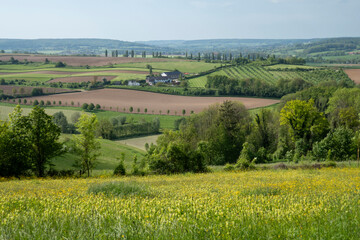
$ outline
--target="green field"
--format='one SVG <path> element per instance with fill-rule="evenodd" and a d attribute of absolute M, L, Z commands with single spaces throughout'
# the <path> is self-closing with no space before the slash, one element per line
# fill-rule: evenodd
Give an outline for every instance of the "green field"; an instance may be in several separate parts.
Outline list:
<path fill-rule="evenodd" d="M 244 66 L 239 66 L 227 67 L 217 71 L 208 75 L 190 79 L 189 82 L 190 87 L 205 87 L 207 76 L 221 75 L 236 79 L 246 79 L 250 78 L 259 79 L 271 84 L 275 84 L 281 79 L 295 79 L 299 78 L 312 83 L 316 84 L 321 82 L 333 80 L 338 81 L 342 80 L 347 78 L 347 75 L 341 71 L 330 69 L 317 68 L 309 66 L 285 65 L 276 65 L 268 67 L 246 65 Z M 306 69 L 309 71 L 300 71 L 295 69 Z"/>
<path fill-rule="evenodd" d="M 348 168 L 312 170 L 271 170 L 240 172 L 219 172 L 204 174 L 192 174 L 165 176 L 127 177 L 108 177 L 69 179 L 49 179 L 3 180 L 0 185 L 0 239 L 180 239 L 336 239 L 357 239 L 360 234 L 360 168 Z"/>
<path fill-rule="evenodd" d="M 213 69 L 215 67 L 219 67 L 220 63 L 217 64 L 213 63 L 209 63 L 194 61 L 171 61 L 167 62 L 160 62 L 138 63 L 130 63 L 115 65 L 116 67 L 120 67 L 141 68 L 146 68 L 146 65 L 149 64 L 153 67 L 153 71 L 172 71 L 176 69 L 182 72 L 195 73 L 197 73 Z"/>
<path fill-rule="evenodd" d="M 145 145 L 147 142 L 150 146 L 151 143 L 156 144 L 156 141 L 160 135 L 151 135 L 153 136 L 138 137 L 122 140 L 121 140 L 116 141 L 121 144 L 137 148 L 137 149 L 141 149 L 145 151 Z"/>
<path fill-rule="evenodd" d="M 149 63 L 153 68 L 153 73 L 160 73 L 166 71 L 172 71 L 176 69 L 183 72 L 196 73 L 209 70 L 219 65 L 220 64 L 216 64 L 193 61 L 170 61 L 168 62 L 159 62 L 137 63 L 129 63 L 121 64 L 105 67 L 91 67 L 87 69 L 84 67 L 76 67 L 70 66 L 63 68 L 56 68 L 54 64 L 33 63 L 25 64 L 0 65 L 0 75 L 0 79 L 10 80 L 23 79 L 27 81 L 31 81 L 46 82 L 53 79 L 68 77 L 91 76 L 114 76 L 113 81 L 136 80 L 145 80 L 149 69 L 145 68 Z M 132 71 L 131 73 L 115 72 L 113 71 Z M 50 71 L 61 72 L 59 73 L 45 73 Z M 61 74 L 62 71 L 65 74 Z"/>
<path fill-rule="evenodd" d="M 143 119 L 147 121 L 151 121 L 155 118 L 159 118 L 160 122 L 160 129 L 174 129 L 174 121 L 182 117 L 180 116 L 165 115 L 147 114 L 125 113 L 114 112 L 112 111 L 95 111 L 95 113 L 99 119 L 110 119 L 114 117 L 122 116 L 126 116 L 128 122 L 133 121 L 137 122 Z M 77 112 L 82 112 L 82 109 L 78 107 L 46 107 L 45 110 L 47 113 L 51 115 L 55 113 L 60 111 L 64 112 L 64 113 L 70 123 L 71 115 Z M 8 120 L 8 114 L 11 113 L 16 105 L 14 104 L 0 103 L 0 120 Z M 32 106 L 26 105 L 21 105 L 23 110 L 23 114 L 27 114 L 31 112 Z"/>
<path fill-rule="evenodd" d="M 121 152 L 125 153 L 125 166 L 128 172 L 130 173 L 132 169 L 133 159 L 134 155 L 137 155 L 139 163 L 142 158 L 146 155 L 144 150 L 120 143 L 120 142 L 103 139 L 98 139 L 101 145 L 100 154 L 96 162 L 94 170 L 98 171 L 102 170 L 113 171 L 119 163 L 119 161 L 117 158 L 121 159 Z M 73 165 L 78 156 L 71 153 L 67 153 L 63 155 L 56 157 L 52 159 L 52 163 L 56 166 L 53 167 L 58 170 L 67 169 L 73 169 Z M 72 138 L 72 135 L 66 134 L 62 134 L 61 141 Z"/>

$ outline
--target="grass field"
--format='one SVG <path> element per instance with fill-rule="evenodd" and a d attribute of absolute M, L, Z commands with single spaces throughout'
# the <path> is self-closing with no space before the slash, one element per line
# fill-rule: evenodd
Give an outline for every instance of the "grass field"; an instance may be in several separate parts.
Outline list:
<path fill-rule="evenodd" d="M 205 174 L 192 174 L 168 176 L 129 177 L 117 178 L 61 179 L 56 180 L 46 179 L 19 180 L 3 181 L 0 185 L 0 239 L 216 239 L 357 239 L 360 234 L 360 168 L 343 168 L 341 169 L 257 171 L 243 172 L 221 172 Z"/>
<path fill-rule="evenodd" d="M 174 129 L 174 120 L 181 118 L 181 116 L 179 116 L 148 114 L 123 113 L 110 111 L 95 111 L 95 113 L 99 119 L 110 119 L 114 117 L 122 116 L 126 116 L 128 122 L 131 121 L 140 121 L 143 119 L 147 121 L 152 121 L 155 117 L 159 118 L 160 122 L 160 129 Z M 70 123 L 71 116 L 76 112 L 82 112 L 82 109 L 77 107 L 46 107 L 45 110 L 48 114 L 52 115 L 57 112 L 62 111 Z M 9 113 L 11 113 L 16 105 L 14 104 L 0 103 L 0 120 L 7 120 Z M 31 112 L 32 106 L 26 105 L 21 105 L 23 110 L 23 114 L 26 115 Z"/>
<path fill-rule="evenodd" d="M 125 159 L 124 163 L 127 170 L 130 174 L 132 167 L 134 154 L 135 156 L 136 154 L 139 162 L 145 155 L 145 151 L 128 145 L 122 144 L 120 142 L 103 139 L 99 139 L 101 146 L 100 155 L 97 160 L 95 166 L 94 171 L 107 170 L 112 172 L 119 163 L 119 159 L 121 159 L 121 152 L 125 153 Z M 55 158 L 51 161 L 55 166 L 54 168 L 58 170 L 67 169 L 72 169 L 72 167 L 78 157 L 75 154 L 67 153 L 63 155 Z M 62 134 L 60 141 L 65 141 L 65 139 L 71 139 L 73 135 L 66 134 Z"/>
<path fill-rule="evenodd" d="M 153 136 L 138 137 L 122 140 L 118 140 L 117 142 L 121 144 L 137 148 L 137 149 L 146 150 L 145 148 L 145 144 L 147 143 L 150 145 L 151 143 L 156 144 L 156 141 L 160 135 L 151 135 Z"/>
<path fill-rule="evenodd" d="M 144 80 L 150 71 L 146 67 L 149 63 L 153 68 L 153 73 L 160 73 L 166 71 L 171 71 L 177 69 L 183 72 L 196 73 L 208 70 L 213 68 L 217 65 L 215 64 L 193 61 L 173 61 L 153 62 L 149 60 L 149 62 L 139 62 L 118 64 L 106 67 L 102 66 L 92 66 L 88 69 L 82 66 L 74 67 L 76 66 L 71 66 L 63 68 L 56 68 L 54 64 L 33 63 L 25 64 L 0 65 L 0 79 L 10 80 L 23 79 L 29 81 L 37 81 L 44 82 L 59 78 L 68 78 L 82 76 L 114 76 L 113 81 L 134 80 Z"/>
<path fill-rule="evenodd" d="M 209 63 L 193 61 L 179 61 L 175 62 L 171 61 L 173 62 L 164 62 L 142 63 L 127 63 L 116 65 L 114 66 L 119 67 L 141 68 L 146 68 L 146 65 L 149 64 L 152 66 L 154 71 L 162 70 L 171 71 L 175 70 L 176 69 L 182 72 L 195 73 L 197 73 L 213 69 L 215 67 L 219 67 L 220 63 L 217 64 L 213 63 Z"/>
<path fill-rule="evenodd" d="M 236 66 L 228 68 L 224 68 L 209 75 L 191 79 L 190 78 L 189 83 L 190 87 L 197 87 L 204 88 L 207 80 L 207 76 L 221 75 L 236 79 L 246 79 L 250 78 L 259 79 L 267 82 L 271 84 L 275 84 L 281 79 L 294 79 L 299 78 L 312 83 L 317 84 L 321 82 L 333 80 L 338 81 L 347 78 L 347 75 L 341 71 L 330 69 L 324 69 L 307 66 L 289 65 L 275 65 L 268 67 L 245 65 L 247 66 Z M 296 68 L 301 69 L 314 69 L 310 71 L 296 71 L 295 72 Z"/>

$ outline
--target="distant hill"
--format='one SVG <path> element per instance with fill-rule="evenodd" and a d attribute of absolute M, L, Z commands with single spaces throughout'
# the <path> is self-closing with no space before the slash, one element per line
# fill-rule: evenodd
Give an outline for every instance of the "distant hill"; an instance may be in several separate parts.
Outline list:
<path fill-rule="evenodd" d="M 137 43 L 161 47 L 165 48 L 169 48 L 176 49 L 180 51 L 196 52 L 211 51 L 240 51 L 245 52 L 266 51 L 274 49 L 279 47 L 292 46 L 299 44 L 312 42 L 317 40 L 303 39 L 208 39 L 204 40 L 169 40 L 147 41 L 138 41 Z"/>
<path fill-rule="evenodd" d="M 26 52 L 33 53 L 40 52 L 38 53 L 58 54 L 80 54 L 93 55 L 104 54 L 105 49 L 112 50 L 119 50 L 119 54 L 123 54 L 126 50 L 130 51 L 133 50 L 138 53 L 144 51 L 148 51 L 148 53 L 155 51 L 169 52 L 171 49 L 155 46 L 151 46 L 139 43 L 116 40 L 102 39 L 0 39 L 0 49 L 9 52 Z"/>
<path fill-rule="evenodd" d="M 105 49 L 109 50 L 109 56 L 111 56 L 111 50 L 118 50 L 120 56 L 127 50 L 129 51 L 134 50 L 136 54 L 140 54 L 145 51 L 149 54 L 156 52 L 160 52 L 164 55 L 173 55 L 189 53 L 195 54 L 200 53 L 218 52 L 227 54 L 231 52 L 235 55 L 240 53 L 245 54 L 261 53 L 263 57 L 269 54 L 283 57 L 292 56 L 307 58 L 307 62 L 350 63 L 360 63 L 360 38 L 354 37 L 348 38 L 306 39 L 216 39 L 194 40 L 168 40 L 146 41 L 130 42 L 126 41 L 103 39 L 36 39 L 32 40 L 20 39 L 0 39 L 0 50 L 4 50 L 8 52 L 37 53 L 67 55 L 104 55 Z"/>

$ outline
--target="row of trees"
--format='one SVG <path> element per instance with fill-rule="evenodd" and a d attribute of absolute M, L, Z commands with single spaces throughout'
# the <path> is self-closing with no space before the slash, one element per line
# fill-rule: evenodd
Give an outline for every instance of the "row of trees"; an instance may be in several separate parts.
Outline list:
<path fill-rule="evenodd" d="M 39 177 L 44 177 L 51 164 L 50 160 L 54 157 L 65 153 L 67 150 L 59 140 L 60 134 L 62 130 L 57 124 L 61 125 L 58 121 L 63 116 L 55 116 L 55 118 L 46 114 L 43 108 L 35 106 L 28 116 L 23 116 L 20 106 L 17 106 L 9 116 L 9 121 L 0 122 L 0 176 L 14 176 L 18 177 L 22 175 L 34 174 Z M 74 141 L 75 150 L 80 157 L 77 165 L 83 172 L 87 172 L 88 177 L 93 166 L 94 159 L 98 156 L 99 143 L 95 140 L 95 129 L 97 128 L 98 122 L 95 115 L 90 116 L 86 114 L 82 114 L 79 118 L 75 126 L 80 134 L 75 136 Z"/>
<path fill-rule="evenodd" d="M 283 97 L 279 110 L 273 110 L 261 109 L 252 117 L 241 103 L 226 101 L 222 104 L 214 105 L 202 113 L 189 117 L 181 121 L 179 131 L 167 131 L 159 139 L 156 146 L 152 146 L 148 151 L 147 156 L 151 170 L 160 173 L 172 173 L 190 171 L 197 172 L 206 170 L 206 165 L 238 164 L 236 166 L 249 166 L 253 163 L 261 163 L 283 159 L 290 161 L 297 161 L 304 159 L 323 161 L 327 160 L 336 161 L 342 161 L 358 158 L 360 143 L 360 88 L 314 87 Z"/>

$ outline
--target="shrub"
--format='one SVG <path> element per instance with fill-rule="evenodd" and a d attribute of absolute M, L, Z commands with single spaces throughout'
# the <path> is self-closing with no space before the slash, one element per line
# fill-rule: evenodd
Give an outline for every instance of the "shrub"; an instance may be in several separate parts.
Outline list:
<path fill-rule="evenodd" d="M 41 88 L 33 88 L 31 94 L 33 96 L 39 96 L 43 95 L 43 89 Z"/>
<path fill-rule="evenodd" d="M 87 110 L 89 105 L 86 103 L 85 102 L 82 106 L 82 108 L 83 110 Z"/>
<path fill-rule="evenodd" d="M 126 170 L 124 165 L 124 161 L 122 159 L 119 164 L 115 169 L 114 171 L 114 175 L 122 175 L 122 176 L 126 175 Z"/>
<path fill-rule="evenodd" d="M 92 103 L 91 102 L 88 106 L 88 108 L 86 108 L 90 111 L 93 111 L 95 107 L 96 106 Z"/>
<path fill-rule="evenodd" d="M 61 68 L 66 66 L 66 64 L 60 61 L 56 63 L 55 66 L 57 68 Z"/>
<path fill-rule="evenodd" d="M 235 166 L 232 164 L 227 163 L 224 167 L 224 171 L 231 171 L 235 170 Z"/>

